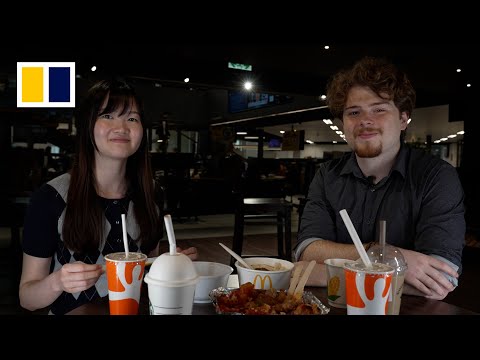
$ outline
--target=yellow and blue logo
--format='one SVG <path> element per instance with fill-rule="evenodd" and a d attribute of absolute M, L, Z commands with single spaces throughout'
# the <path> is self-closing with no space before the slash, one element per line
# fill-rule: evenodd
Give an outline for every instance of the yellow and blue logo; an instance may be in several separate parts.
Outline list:
<path fill-rule="evenodd" d="M 17 107 L 25 107 L 40 108 L 45 107 L 49 108 L 60 107 L 75 107 L 75 62 L 17 62 Z"/>

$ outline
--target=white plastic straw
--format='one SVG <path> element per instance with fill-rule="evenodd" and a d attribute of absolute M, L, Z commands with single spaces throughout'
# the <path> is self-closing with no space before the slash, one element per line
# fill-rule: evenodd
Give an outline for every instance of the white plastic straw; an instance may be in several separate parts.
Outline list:
<path fill-rule="evenodd" d="M 169 245 L 170 255 L 175 255 L 176 253 L 176 241 L 174 233 L 172 220 L 170 215 L 166 215 L 165 214 L 164 219 Z"/>
<path fill-rule="evenodd" d="M 128 240 L 126 226 L 126 219 L 125 214 L 121 214 L 122 225 L 123 239 L 124 247 L 126 258 L 130 257 L 129 256 L 129 253 Z"/>
<path fill-rule="evenodd" d="M 367 268 L 371 268 L 372 267 L 372 263 L 371 263 L 361 241 L 347 212 L 345 208 L 339 212 L 345 224 L 348 231 L 359 254 L 361 259 Z"/>

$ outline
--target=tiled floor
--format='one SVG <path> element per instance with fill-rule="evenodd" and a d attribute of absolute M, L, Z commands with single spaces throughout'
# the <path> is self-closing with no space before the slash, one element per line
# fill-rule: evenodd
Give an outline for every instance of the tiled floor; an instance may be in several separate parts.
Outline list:
<path fill-rule="evenodd" d="M 234 214 L 218 214 L 220 215 L 199 216 L 197 220 L 193 218 L 187 219 L 173 219 L 174 229 L 176 239 L 188 239 L 229 236 L 233 236 L 234 222 Z M 276 224 L 271 221 L 267 221 L 260 219 L 249 219 L 245 226 L 244 233 L 246 235 L 259 234 L 271 234 L 276 233 Z M 295 232 L 298 226 L 298 216 L 295 209 L 292 213 L 292 223 L 291 227 L 293 232 Z"/>

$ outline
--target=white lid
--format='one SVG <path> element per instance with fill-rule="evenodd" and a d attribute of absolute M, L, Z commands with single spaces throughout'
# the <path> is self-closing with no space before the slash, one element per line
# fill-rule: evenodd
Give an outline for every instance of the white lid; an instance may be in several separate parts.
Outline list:
<path fill-rule="evenodd" d="M 172 255 L 169 253 L 164 253 L 154 261 L 145 277 L 145 282 L 148 284 L 172 287 L 185 286 L 195 284 L 199 281 L 199 277 L 191 260 L 189 257 L 183 254 L 179 253 Z"/>

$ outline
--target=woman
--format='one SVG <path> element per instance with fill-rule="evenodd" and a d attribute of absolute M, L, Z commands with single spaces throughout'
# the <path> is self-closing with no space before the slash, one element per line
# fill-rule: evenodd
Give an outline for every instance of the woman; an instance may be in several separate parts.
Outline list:
<path fill-rule="evenodd" d="M 52 314 L 64 314 L 85 303 L 108 294 L 106 279 L 101 266 L 105 263 L 104 255 L 113 252 L 124 251 L 121 224 L 121 214 L 126 213 L 129 251 L 140 251 L 151 256 L 159 255 L 159 241 L 163 232 L 161 212 L 162 202 L 155 203 L 156 195 L 150 164 L 142 104 L 131 86 L 122 81 L 101 81 L 90 89 L 77 117 L 77 142 L 76 157 L 71 172 L 56 178 L 41 187 L 33 196 L 25 219 L 23 245 L 23 266 L 19 293 L 21 306 L 32 311 L 49 306 Z M 198 258 L 196 248 L 189 248 L 183 252 L 194 259 Z"/>

